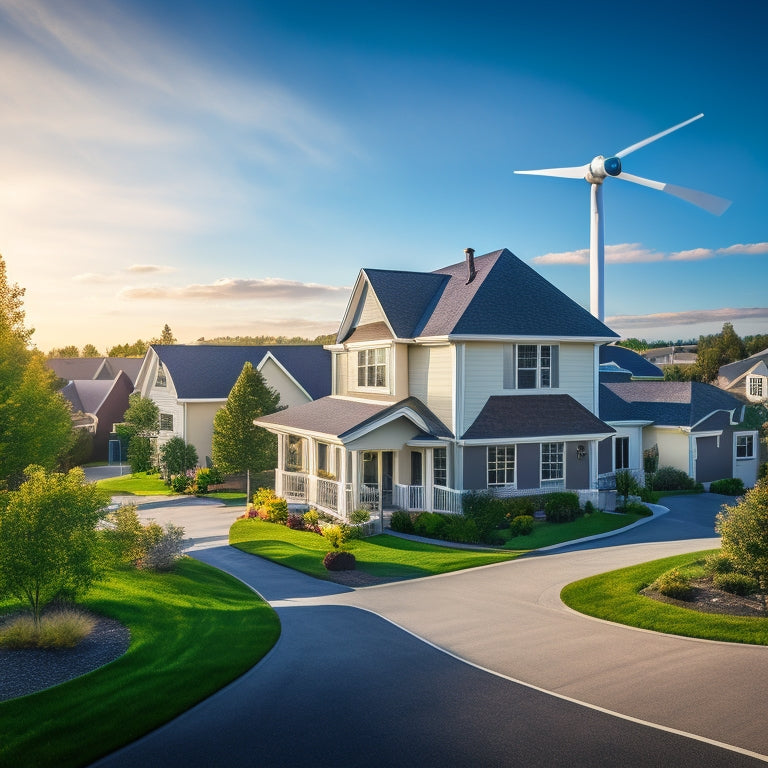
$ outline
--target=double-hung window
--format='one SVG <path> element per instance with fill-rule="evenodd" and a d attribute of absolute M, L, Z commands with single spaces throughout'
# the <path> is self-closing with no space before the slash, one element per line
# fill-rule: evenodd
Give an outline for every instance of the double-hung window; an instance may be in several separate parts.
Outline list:
<path fill-rule="evenodd" d="M 167 387 L 167 381 L 166 372 L 162 362 L 158 362 L 158 366 L 156 376 L 155 386 L 160 387 Z"/>
<path fill-rule="evenodd" d="M 445 487 L 448 487 L 447 474 L 447 452 L 446 448 L 435 448 L 433 451 L 433 481 L 434 485 Z"/>
<path fill-rule="evenodd" d="M 165 413 L 160 413 L 159 418 L 159 427 L 161 431 L 173 431 L 173 415 Z"/>
<path fill-rule="evenodd" d="M 558 387 L 558 357 L 559 347 L 555 345 L 522 344 L 514 345 L 509 344 L 505 346 L 503 357 L 503 388 L 508 389 L 546 389 Z"/>
<path fill-rule="evenodd" d="M 754 436 L 751 434 L 747 435 L 736 435 L 736 459 L 751 459 L 755 457 L 754 448 Z"/>
<path fill-rule="evenodd" d="M 357 360 L 357 386 L 361 388 L 385 388 L 388 386 L 387 375 L 387 353 L 388 351 L 386 347 L 380 347 L 371 349 L 359 350 Z"/>
<path fill-rule="evenodd" d="M 764 378 L 760 376 L 750 376 L 748 379 L 748 390 L 751 397 L 762 399 L 765 395 L 764 382 Z"/>
<path fill-rule="evenodd" d="M 541 443 L 541 487 L 564 487 L 565 480 L 564 467 L 564 442 Z"/>
<path fill-rule="evenodd" d="M 615 437 L 615 471 L 629 469 L 629 436 Z"/>
<path fill-rule="evenodd" d="M 500 446 L 488 446 L 488 453 L 487 463 L 488 473 L 488 486 L 515 485 L 515 462 L 516 454 L 514 445 Z"/>

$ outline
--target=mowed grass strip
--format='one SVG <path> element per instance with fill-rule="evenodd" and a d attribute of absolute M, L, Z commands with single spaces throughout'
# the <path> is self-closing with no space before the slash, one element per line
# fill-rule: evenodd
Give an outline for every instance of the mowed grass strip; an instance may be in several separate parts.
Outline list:
<path fill-rule="evenodd" d="M 134 495 L 138 496 L 163 495 L 176 495 L 170 486 L 166 485 L 159 473 L 149 474 L 141 472 L 112 478 L 108 478 L 97 481 L 97 486 L 113 495 Z"/>
<path fill-rule="evenodd" d="M 384 534 L 348 542 L 347 549 L 355 555 L 357 570 L 378 577 L 398 579 L 422 577 L 511 560 L 519 556 L 521 552 L 490 550 L 465 550 L 413 541 Z M 322 564 L 323 557 L 331 548 L 328 542 L 319 534 L 293 530 L 285 526 L 252 519 L 236 521 L 230 529 L 230 544 L 246 552 L 263 557 L 317 578 L 328 579 L 329 573 Z"/>
<path fill-rule="evenodd" d="M 165 723 L 247 671 L 272 648 L 281 631 L 276 613 L 244 584 L 230 576 L 188 557 L 179 562 L 175 573 L 163 574 L 131 570 L 117 571 L 91 591 L 82 604 L 94 612 L 117 619 L 130 628 L 131 640 L 128 652 L 110 664 L 84 676 L 45 691 L 0 703 L 3 738 L 0 742 L 0 765 L 21 768 L 36 766 L 84 766 Z M 15 607 L 6 603 L 0 607 L 4 610 Z"/>
<path fill-rule="evenodd" d="M 581 613 L 614 622 L 660 632 L 704 639 L 750 644 L 768 645 L 768 618 L 734 616 L 704 613 L 691 609 L 661 602 L 642 595 L 640 591 L 655 581 L 658 576 L 674 567 L 696 570 L 700 569 L 700 562 L 710 551 L 703 551 L 658 560 L 598 575 L 569 584 L 561 591 L 561 598 L 568 606 Z"/>
<path fill-rule="evenodd" d="M 563 543 L 610 532 L 629 526 L 641 519 L 645 519 L 643 515 L 607 513 L 599 511 L 584 515 L 572 522 L 562 523 L 550 523 L 543 521 L 535 521 L 532 533 L 526 536 L 519 536 L 511 538 L 504 544 L 504 548 L 511 548 L 517 550 L 532 550 Z"/>

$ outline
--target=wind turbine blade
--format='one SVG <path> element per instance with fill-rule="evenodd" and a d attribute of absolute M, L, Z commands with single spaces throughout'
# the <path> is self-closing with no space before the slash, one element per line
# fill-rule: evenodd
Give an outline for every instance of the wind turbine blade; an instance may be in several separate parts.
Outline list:
<path fill-rule="evenodd" d="M 522 171 L 518 170 L 513 171 L 515 174 L 538 175 L 566 178 L 583 179 L 589 168 L 589 164 L 577 167 L 555 168 Z"/>
<path fill-rule="evenodd" d="M 666 130 L 654 135 L 628 147 L 615 154 L 615 156 L 621 158 L 657 140 L 703 117 L 703 113 L 701 113 L 689 119 Z"/>
<path fill-rule="evenodd" d="M 695 205 L 715 215 L 720 215 L 731 205 L 731 201 L 704 192 L 651 180 L 622 172 L 617 178 L 662 191 L 666 193 L 677 197 Z"/>

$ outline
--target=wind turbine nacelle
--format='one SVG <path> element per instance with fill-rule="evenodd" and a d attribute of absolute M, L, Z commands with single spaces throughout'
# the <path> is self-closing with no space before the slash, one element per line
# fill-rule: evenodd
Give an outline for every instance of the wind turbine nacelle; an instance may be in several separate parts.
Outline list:
<path fill-rule="evenodd" d="M 597 156 L 591 162 L 585 177 L 588 182 L 594 184 L 600 184 L 607 176 L 611 176 L 615 177 L 621 174 L 622 170 L 621 161 L 619 157 L 614 156 L 606 158 L 602 156 Z"/>

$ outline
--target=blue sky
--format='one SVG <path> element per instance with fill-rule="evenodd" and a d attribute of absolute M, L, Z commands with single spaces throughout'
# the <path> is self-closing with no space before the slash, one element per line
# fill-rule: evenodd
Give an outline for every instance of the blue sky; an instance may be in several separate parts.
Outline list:
<path fill-rule="evenodd" d="M 645 2 L 623 10 L 616 2 L 512 4 L 476 3 L 242 2 L 108 2 L 0 0 L 0 180 L 0 246 L 11 280 L 25 287 L 27 318 L 40 348 L 93 342 L 98 347 L 157 335 L 166 322 L 183 343 L 205 336 L 282 333 L 311 336 L 335 330 L 360 267 L 430 270 L 461 260 L 466 246 L 481 254 L 505 246 L 584 306 L 588 306 L 589 185 L 582 181 L 513 175 L 513 170 L 578 165 L 612 153 L 703 111 L 705 118 L 625 158 L 626 172 L 727 197 L 734 204 L 719 218 L 661 192 L 609 179 L 605 188 L 606 316 L 608 324 L 624 336 L 686 338 L 717 331 L 730 321 L 741 335 L 768 332 L 768 107 L 764 43 L 768 6 L 752 2 Z"/>

